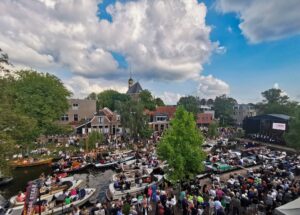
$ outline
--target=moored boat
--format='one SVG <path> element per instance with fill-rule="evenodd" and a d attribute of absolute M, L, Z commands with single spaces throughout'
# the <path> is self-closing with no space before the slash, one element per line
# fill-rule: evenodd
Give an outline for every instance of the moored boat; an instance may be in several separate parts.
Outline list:
<path fill-rule="evenodd" d="M 17 168 L 28 167 L 43 165 L 46 165 L 51 163 L 52 162 L 52 158 L 42 159 L 36 159 L 31 158 L 27 159 L 24 159 L 11 161 L 9 164 L 13 167 Z"/>
<path fill-rule="evenodd" d="M 41 200 L 45 200 L 52 199 L 54 195 L 60 194 L 61 193 L 66 190 L 69 190 L 74 188 L 78 188 L 83 182 L 82 180 L 75 180 L 74 177 L 68 177 L 60 179 L 60 183 L 58 184 L 53 185 L 49 186 L 43 186 L 40 190 L 41 196 Z M 21 198 L 17 199 L 20 194 L 10 198 L 10 200 L 9 200 L 12 207 L 24 206 L 24 198 Z"/>
<path fill-rule="evenodd" d="M 65 214 L 69 212 L 74 206 L 78 207 L 83 205 L 84 204 L 95 194 L 96 190 L 97 189 L 91 188 L 86 188 L 82 190 L 86 191 L 85 192 L 84 196 L 76 197 L 74 199 L 70 204 L 58 203 L 58 201 L 56 200 L 50 199 L 44 200 L 37 202 L 42 206 L 36 205 L 34 207 L 34 211 L 32 211 L 36 214 L 39 214 L 39 208 L 40 210 L 41 208 L 41 212 L 40 214 L 45 215 L 52 215 Z M 6 215 L 21 215 L 23 210 L 23 206 L 18 206 L 20 207 L 10 208 L 6 213 Z"/>
<path fill-rule="evenodd" d="M 0 177 L 0 186 L 3 186 L 9 183 L 13 180 L 13 177 Z"/>
<path fill-rule="evenodd" d="M 107 160 L 101 160 L 100 162 L 96 163 L 94 163 L 94 167 L 99 168 L 111 167 L 121 163 L 123 163 L 130 160 L 134 159 L 134 156 L 126 156 L 128 157 L 123 157 L 122 159 L 122 157 L 119 159 L 113 160 L 115 159 Z"/>
<path fill-rule="evenodd" d="M 153 184 L 157 184 L 157 185 L 161 183 L 163 179 L 163 176 L 161 175 L 156 175 L 152 176 L 146 177 L 142 179 L 141 183 L 138 183 L 132 182 L 129 189 L 117 187 L 115 183 L 111 183 L 109 186 L 108 190 L 106 192 L 106 196 L 108 200 L 116 200 L 121 199 L 121 198 L 126 196 L 127 194 L 134 195 L 138 193 L 143 192 L 146 186 L 152 186 Z"/>

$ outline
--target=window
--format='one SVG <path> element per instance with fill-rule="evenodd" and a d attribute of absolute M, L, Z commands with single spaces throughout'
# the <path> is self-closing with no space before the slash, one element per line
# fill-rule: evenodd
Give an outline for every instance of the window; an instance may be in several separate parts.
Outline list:
<path fill-rule="evenodd" d="M 68 115 L 66 114 L 61 117 L 61 121 L 69 121 Z"/>
<path fill-rule="evenodd" d="M 103 117 L 99 117 L 99 123 L 102 124 L 103 124 Z"/>
<path fill-rule="evenodd" d="M 73 103 L 72 106 L 73 111 L 74 110 L 78 110 L 79 106 L 77 103 Z"/>
<path fill-rule="evenodd" d="M 78 114 L 74 114 L 74 121 L 76 121 L 77 123 L 78 119 Z"/>

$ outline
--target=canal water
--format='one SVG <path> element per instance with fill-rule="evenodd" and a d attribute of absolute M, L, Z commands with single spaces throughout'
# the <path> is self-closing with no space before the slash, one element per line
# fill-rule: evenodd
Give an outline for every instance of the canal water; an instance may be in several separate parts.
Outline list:
<path fill-rule="evenodd" d="M 52 172 L 51 167 L 44 165 L 46 166 L 41 166 L 25 168 L 18 168 L 13 170 L 13 174 L 14 180 L 10 183 L 4 186 L 0 187 L 0 193 L 4 198 L 8 199 L 16 194 L 20 191 L 25 191 L 28 182 L 32 180 L 37 179 L 42 173 L 49 174 Z M 109 169 L 101 171 L 94 169 L 89 169 L 82 173 L 78 174 L 74 174 L 75 179 L 81 179 L 84 181 L 84 185 L 91 188 L 96 188 L 96 195 L 94 195 L 94 199 L 91 199 L 91 203 L 97 200 L 103 200 L 105 197 L 105 193 L 109 185 L 111 178 L 115 171 Z"/>

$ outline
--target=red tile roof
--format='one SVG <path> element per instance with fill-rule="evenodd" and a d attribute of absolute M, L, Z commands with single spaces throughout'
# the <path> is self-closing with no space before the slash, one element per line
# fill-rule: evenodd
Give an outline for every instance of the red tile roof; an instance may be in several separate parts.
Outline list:
<path fill-rule="evenodd" d="M 167 115 L 169 119 L 173 118 L 176 111 L 176 106 L 159 106 L 153 111 L 145 110 L 145 114 L 150 115 L 148 116 L 152 116 L 160 114 L 165 114 Z"/>

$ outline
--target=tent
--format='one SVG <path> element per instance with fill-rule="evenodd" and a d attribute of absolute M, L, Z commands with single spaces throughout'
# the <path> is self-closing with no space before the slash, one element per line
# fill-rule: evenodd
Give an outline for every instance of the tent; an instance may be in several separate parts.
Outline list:
<path fill-rule="evenodd" d="M 275 209 L 275 214 L 278 215 L 299 215 L 300 213 L 300 196 L 299 198 L 293 201 L 279 207 Z"/>

